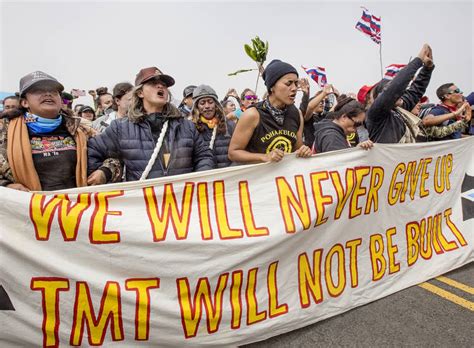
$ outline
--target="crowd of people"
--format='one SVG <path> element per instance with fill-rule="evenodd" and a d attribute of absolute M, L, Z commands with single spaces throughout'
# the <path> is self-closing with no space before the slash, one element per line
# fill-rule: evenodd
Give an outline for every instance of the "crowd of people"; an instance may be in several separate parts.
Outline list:
<path fill-rule="evenodd" d="M 174 78 L 155 67 L 141 69 L 136 76 L 134 83 L 122 82 L 115 85 L 111 94 L 106 87 L 90 91 L 93 101 L 92 105 L 73 105 L 74 96 L 64 91 L 64 86 L 52 76 L 39 70 L 20 78 L 18 94 L 4 99 L 0 122 L 0 185 L 13 189 L 28 191 L 47 191 L 124 181 L 142 180 L 244 164 L 281 161 L 286 153 L 295 153 L 297 157 L 307 158 L 317 153 L 340 150 L 356 146 L 369 150 L 376 143 L 409 143 L 454 139 L 474 135 L 471 119 L 474 92 L 465 97 L 456 83 L 446 83 L 437 88 L 438 103 L 431 104 L 425 94 L 434 69 L 432 49 L 425 44 L 418 55 L 391 80 L 383 79 L 374 85 L 362 87 L 357 93 L 340 93 L 333 85 L 327 85 L 311 97 L 308 79 L 300 78 L 294 66 L 279 60 L 272 60 L 261 73 L 266 87 L 266 92 L 261 101 L 254 91 L 248 88 L 239 95 L 235 89 L 230 89 L 224 98 L 220 99 L 215 90 L 209 85 L 190 85 L 185 88 L 179 105 L 172 104 L 169 90 L 175 83 Z M 294 104 L 298 90 L 303 93 L 299 107 Z"/>

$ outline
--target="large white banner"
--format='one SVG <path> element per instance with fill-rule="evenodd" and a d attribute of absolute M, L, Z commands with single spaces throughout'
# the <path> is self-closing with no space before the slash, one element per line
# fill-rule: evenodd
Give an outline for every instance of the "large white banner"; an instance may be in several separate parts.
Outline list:
<path fill-rule="evenodd" d="M 377 145 L 370 152 L 357 149 L 321 154 L 309 159 L 302 159 L 289 155 L 281 163 L 244 166 L 135 183 L 127 183 L 42 194 L 0 188 L 0 346 L 81 346 L 96 345 L 119 346 L 213 346 L 238 345 L 257 341 L 308 325 L 378 299 L 471 262 L 474 258 L 474 158 L 474 138 L 445 142 L 405 145 Z"/>

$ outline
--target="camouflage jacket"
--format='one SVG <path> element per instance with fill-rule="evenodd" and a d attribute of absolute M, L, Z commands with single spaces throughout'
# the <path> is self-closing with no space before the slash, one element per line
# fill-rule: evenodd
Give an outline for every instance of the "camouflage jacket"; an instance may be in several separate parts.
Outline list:
<path fill-rule="evenodd" d="M 0 186 L 6 186 L 15 182 L 8 160 L 7 151 L 7 143 L 8 127 L 11 119 L 21 116 L 20 112 L 16 111 L 8 114 L 0 120 Z M 88 139 L 98 134 L 95 130 L 82 124 L 80 118 L 72 116 L 68 114 L 63 114 L 65 125 L 70 134 L 74 136 L 79 127 L 86 135 Z M 107 168 L 111 174 L 111 182 L 121 181 L 121 165 L 119 160 L 110 158 L 104 161 L 101 168 Z"/>
<path fill-rule="evenodd" d="M 443 138 L 452 134 L 457 131 L 462 131 L 469 126 L 469 123 L 462 120 L 457 121 L 445 126 L 443 125 L 437 126 L 433 126 L 425 127 L 425 132 L 428 137 L 434 139 L 438 139 Z"/>
<path fill-rule="evenodd" d="M 397 106 L 396 111 L 401 117 L 406 126 L 406 130 L 405 134 L 400 141 L 402 143 L 412 143 L 418 141 L 418 139 L 424 139 L 421 141 L 430 141 L 430 140 L 443 138 L 457 131 L 462 131 L 469 126 L 469 122 L 462 120 L 457 121 L 448 125 L 430 126 L 427 127 L 423 125 L 420 118 L 411 113 Z"/>

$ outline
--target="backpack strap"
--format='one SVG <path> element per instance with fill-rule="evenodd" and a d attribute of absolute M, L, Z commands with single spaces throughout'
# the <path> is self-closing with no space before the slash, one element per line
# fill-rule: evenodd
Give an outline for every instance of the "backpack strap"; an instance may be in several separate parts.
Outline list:
<path fill-rule="evenodd" d="M 420 118 L 419 118 L 410 112 L 400 107 L 396 107 L 396 111 L 401 117 L 406 126 L 407 130 L 405 134 L 400 141 L 404 143 L 411 143 L 427 141 L 427 136 L 423 125 Z"/>

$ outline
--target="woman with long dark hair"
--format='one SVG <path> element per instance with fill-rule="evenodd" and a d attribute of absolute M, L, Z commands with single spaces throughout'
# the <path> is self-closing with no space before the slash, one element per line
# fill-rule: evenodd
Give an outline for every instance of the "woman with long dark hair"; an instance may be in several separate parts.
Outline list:
<path fill-rule="evenodd" d="M 217 168 L 230 166 L 231 162 L 228 157 L 228 147 L 236 124 L 226 118 L 223 108 L 219 102 L 217 94 L 212 87 L 205 85 L 201 85 L 196 87 L 193 93 L 193 106 L 191 112 L 191 116 L 196 128 L 213 153 Z"/>
<path fill-rule="evenodd" d="M 356 132 L 358 127 L 362 126 L 365 119 L 365 113 L 364 106 L 353 98 L 347 97 L 338 102 L 332 113 L 329 114 L 328 117 L 315 124 L 315 140 L 313 146 L 313 153 L 319 153 L 340 150 L 350 148 L 351 145 L 347 138 L 348 135 Z M 365 149 L 371 148 L 373 144 L 370 140 L 359 143 L 359 146 Z"/>

